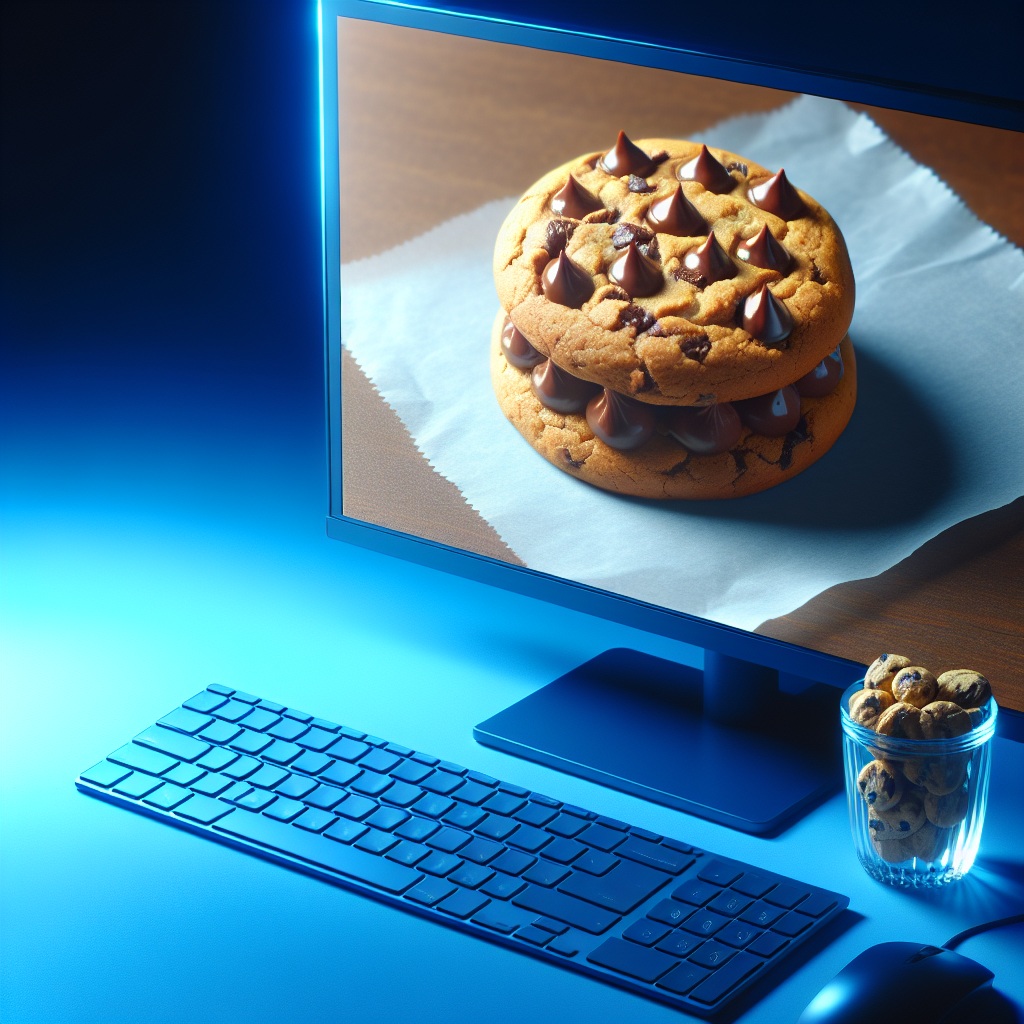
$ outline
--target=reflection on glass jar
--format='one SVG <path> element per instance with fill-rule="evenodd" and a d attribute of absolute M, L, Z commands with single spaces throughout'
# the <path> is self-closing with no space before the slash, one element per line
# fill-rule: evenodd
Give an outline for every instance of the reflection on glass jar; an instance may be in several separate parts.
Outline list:
<path fill-rule="evenodd" d="M 881 734 L 859 721 L 857 694 L 864 684 L 858 681 L 845 692 L 841 705 L 846 788 L 855 851 L 867 873 L 881 881 L 901 887 L 938 887 L 963 877 L 973 865 L 978 852 L 986 810 L 990 765 L 990 742 L 996 730 L 997 706 L 991 698 L 982 708 L 971 712 L 972 728 L 960 735 L 939 739 L 917 739 Z M 849 711 L 852 697 L 854 714 Z"/>

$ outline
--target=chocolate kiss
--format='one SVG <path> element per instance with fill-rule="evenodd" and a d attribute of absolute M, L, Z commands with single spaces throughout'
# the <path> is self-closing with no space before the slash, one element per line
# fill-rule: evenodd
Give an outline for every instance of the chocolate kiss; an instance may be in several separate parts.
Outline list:
<path fill-rule="evenodd" d="M 642 297 L 656 294 L 663 287 L 664 281 L 660 266 L 637 249 L 636 242 L 631 241 L 623 254 L 611 266 L 607 274 L 614 283 L 619 285 L 632 297 Z"/>
<path fill-rule="evenodd" d="M 626 451 L 638 448 L 653 436 L 656 424 L 654 413 L 640 402 L 636 402 L 605 387 L 601 393 L 589 401 L 586 408 L 586 417 L 588 424 L 599 439 L 613 449 Z"/>
<path fill-rule="evenodd" d="M 521 369 L 531 369 L 545 358 L 515 326 L 510 320 L 506 319 L 501 336 L 501 350 L 509 363 Z"/>
<path fill-rule="evenodd" d="M 572 261 L 563 250 L 557 257 L 549 262 L 542 273 L 542 291 L 550 301 L 573 308 L 580 308 L 593 292 L 594 286 L 592 278 Z"/>
<path fill-rule="evenodd" d="M 565 184 L 551 199 L 549 208 L 558 215 L 580 220 L 588 214 L 604 208 L 600 199 L 581 186 L 574 176 L 570 174 Z"/>
<path fill-rule="evenodd" d="M 792 317 L 784 305 L 774 297 L 767 285 L 763 285 L 760 289 L 747 297 L 743 303 L 742 320 L 742 327 L 765 345 L 770 346 L 779 344 L 789 336 L 792 330 Z"/>
<path fill-rule="evenodd" d="M 671 412 L 668 428 L 669 433 L 686 448 L 695 455 L 717 454 L 732 449 L 739 441 L 742 431 L 742 424 L 738 414 L 731 403 L 719 403 L 704 407 L 678 407 Z"/>
<path fill-rule="evenodd" d="M 657 165 L 651 158 L 632 142 L 628 138 L 623 131 L 619 131 L 615 146 L 600 159 L 598 166 L 609 174 L 620 177 L 630 174 L 634 174 L 645 177 L 653 171 Z"/>
<path fill-rule="evenodd" d="M 646 221 L 657 231 L 685 237 L 704 234 L 708 228 L 703 218 L 683 193 L 681 185 L 677 185 L 673 193 L 653 203 L 646 215 Z"/>
<path fill-rule="evenodd" d="M 596 385 L 578 378 L 559 367 L 548 358 L 532 369 L 531 382 L 533 391 L 542 404 L 553 411 L 563 414 L 582 412 L 589 401 L 599 389 Z"/>
<path fill-rule="evenodd" d="M 699 275 L 706 279 L 706 284 L 735 277 L 738 270 L 712 232 L 700 246 L 685 255 L 683 262 L 685 267 L 695 276 Z"/>
<path fill-rule="evenodd" d="M 786 386 L 774 392 L 735 403 L 740 417 L 744 424 L 754 432 L 771 437 L 783 436 L 796 428 L 799 422 L 801 409 L 799 394 L 793 386 Z"/>
<path fill-rule="evenodd" d="M 806 206 L 795 189 L 788 181 L 784 169 L 780 169 L 777 173 L 766 181 L 750 189 L 748 194 L 751 201 L 757 206 L 786 220 L 792 220 L 805 215 Z"/>
<path fill-rule="evenodd" d="M 697 156 L 677 169 L 677 177 L 681 180 L 693 180 L 697 181 L 710 191 L 716 193 L 731 192 L 737 183 L 722 164 L 711 154 L 706 145 L 702 145 L 700 151 Z"/>
<path fill-rule="evenodd" d="M 781 274 L 787 270 L 791 262 L 789 254 L 774 237 L 767 225 L 763 225 L 759 231 L 752 237 L 740 243 L 736 253 L 738 258 L 754 266 L 765 269 L 778 270 Z"/>

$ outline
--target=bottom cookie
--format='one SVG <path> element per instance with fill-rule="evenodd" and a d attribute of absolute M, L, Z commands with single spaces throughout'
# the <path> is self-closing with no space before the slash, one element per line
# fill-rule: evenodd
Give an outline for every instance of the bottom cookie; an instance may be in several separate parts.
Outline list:
<path fill-rule="evenodd" d="M 501 350 L 501 337 L 506 315 L 499 311 L 492 330 L 492 380 L 501 410 L 529 444 L 553 465 L 581 481 L 612 492 L 644 498 L 702 500 L 730 498 L 752 494 L 783 483 L 813 464 L 831 448 L 849 422 L 856 400 L 856 368 L 852 345 L 848 337 L 839 345 L 845 371 L 834 392 L 822 398 L 802 398 L 799 421 L 794 429 L 777 438 L 744 429 L 734 447 L 718 454 L 698 455 L 689 451 L 668 432 L 669 407 L 650 407 L 655 417 L 655 433 L 639 447 L 625 451 L 611 447 L 596 437 L 583 413 L 557 413 L 543 405 L 533 391 L 530 370 L 511 365 Z"/>

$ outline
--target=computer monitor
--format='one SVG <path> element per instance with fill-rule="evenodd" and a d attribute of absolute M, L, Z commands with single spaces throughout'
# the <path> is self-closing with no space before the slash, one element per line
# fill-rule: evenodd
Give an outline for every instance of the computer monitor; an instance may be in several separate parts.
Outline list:
<path fill-rule="evenodd" d="M 929 602 L 947 600 L 958 558 L 993 558 L 1020 533 L 1022 485 L 989 450 L 975 471 L 964 460 L 994 419 L 1005 427 L 1021 415 L 1003 375 L 957 371 L 958 342 L 929 337 L 948 279 L 929 267 L 932 224 L 951 224 L 964 238 L 949 258 L 981 269 L 980 292 L 997 292 L 1015 251 L 981 227 L 918 161 L 960 153 L 942 169 L 984 217 L 992 172 L 1014 174 L 1024 110 L 1008 67 L 983 67 L 969 91 L 948 87 L 948 74 L 920 48 L 891 50 L 900 33 L 880 41 L 858 20 L 842 45 L 808 47 L 808 28 L 769 17 L 752 40 L 717 33 L 707 13 L 688 23 L 620 24 L 574 6 L 400 4 L 375 0 L 324 0 L 320 8 L 326 352 L 331 536 L 691 645 L 690 664 L 664 662 L 641 650 L 612 650 L 477 726 L 479 740 L 754 833 L 771 834 L 839 785 L 836 697 L 875 655 L 895 645 L 939 670 L 977 662 L 1019 679 L 1020 618 L 997 656 L 989 638 L 970 649 Z M 498 409 L 488 367 L 496 298 L 491 264 L 495 233 L 520 195 L 549 169 L 585 153 L 611 149 L 620 129 L 634 138 L 689 138 L 780 167 L 829 210 L 849 239 L 859 292 L 853 326 L 859 393 L 852 419 L 831 450 L 794 478 L 747 497 L 662 501 L 602 490 L 568 477 L 532 451 Z M 917 254 L 885 262 L 895 247 L 892 222 L 865 223 L 879 209 L 901 212 Z M 971 397 L 941 410 L 944 374 Z M 1007 575 L 986 606 L 1016 600 Z M 974 424 L 972 388 L 992 407 Z M 996 317 L 1013 312 L 1013 294 L 995 299 Z M 906 288 L 920 289 L 917 314 L 906 300 Z M 917 373 L 932 354 L 940 370 Z M 848 44 L 863 34 L 871 51 Z"/>

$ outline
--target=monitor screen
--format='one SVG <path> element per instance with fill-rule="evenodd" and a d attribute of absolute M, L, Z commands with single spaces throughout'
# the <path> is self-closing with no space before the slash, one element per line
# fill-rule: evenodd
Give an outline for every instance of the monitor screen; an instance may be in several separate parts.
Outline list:
<path fill-rule="evenodd" d="M 1022 473 L 1000 441 L 1021 428 L 1019 355 L 997 355 L 1021 321 L 1021 225 L 988 186 L 993 173 L 1020 176 L 1018 132 L 597 56 L 562 35 L 529 45 L 505 27 L 369 5 L 327 5 L 322 18 L 327 349 L 332 534 L 634 625 L 803 680 L 843 685 L 879 653 L 903 642 L 915 660 L 945 669 L 975 663 L 1012 688 L 1021 686 L 1021 597 L 1011 580 L 1020 549 Z M 815 340 L 798 358 L 806 327 Z M 1004 633 L 971 622 L 1006 623 Z"/>

